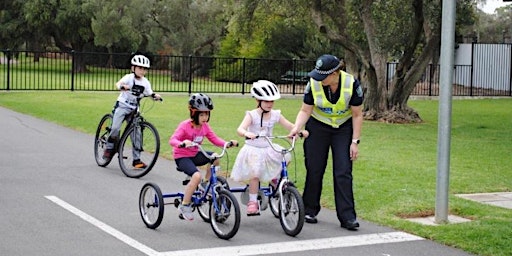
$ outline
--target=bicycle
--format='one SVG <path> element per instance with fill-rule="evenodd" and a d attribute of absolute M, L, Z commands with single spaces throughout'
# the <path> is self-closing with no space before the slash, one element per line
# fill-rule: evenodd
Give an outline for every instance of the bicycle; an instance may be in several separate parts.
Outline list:
<path fill-rule="evenodd" d="M 203 189 L 197 188 L 193 194 L 191 203 L 194 210 L 197 209 L 200 216 L 204 221 L 210 223 L 212 229 L 219 238 L 227 240 L 233 237 L 239 229 L 241 217 L 240 207 L 236 198 L 229 189 L 226 181 L 223 177 L 217 176 L 217 166 L 213 165 L 214 161 L 223 157 L 227 148 L 233 146 L 233 142 L 227 142 L 223 147 L 221 154 L 217 154 L 208 155 L 200 144 L 194 143 L 191 146 L 197 146 L 202 153 L 210 159 L 212 164 L 210 165 L 211 174 L 207 188 Z M 183 200 L 184 192 L 179 192 L 163 194 L 157 184 L 150 182 L 142 186 L 139 197 L 139 209 L 142 220 L 148 228 L 155 229 L 161 224 L 163 217 L 165 205 L 173 204 L 177 209 Z M 164 202 L 168 198 L 174 198 L 173 202 Z M 187 185 L 187 178 L 182 184 Z"/>
<path fill-rule="evenodd" d="M 132 178 L 139 178 L 149 173 L 157 161 L 160 149 L 160 139 L 159 134 L 155 126 L 144 119 L 141 112 L 141 99 L 150 96 L 145 96 L 141 98 L 137 98 L 136 109 L 124 120 L 129 120 L 122 131 L 120 139 L 116 141 L 113 152 L 118 154 L 119 165 L 125 175 Z M 102 157 L 107 149 L 107 141 L 110 134 L 113 118 L 113 110 L 112 113 L 105 114 L 101 119 L 96 130 L 94 142 L 94 149 L 95 159 L 98 166 L 105 167 L 112 161 L 113 157 L 107 158 Z M 144 168 L 132 168 L 134 148 L 140 153 L 140 160 L 148 165 Z"/>
<path fill-rule="evenodd" d="M 255 138 L 264 138 L 269 144 L 274 151 L 281 153 L 282 156 L 280 177 L 275 187 L 270 183 L 267 187 L 260 187 L 258 195 L 258 200 L 260 204 L 260 210 L 266 210 L 269 204 L 271 211 L 275 217 L 280 219 L 281 226 L 286 234 L 290 236 L 295 236 L 300 233 L 304 225 L 305 211 L 303 200 L 299 192 L 293 183 L 288 177 L 287 163 L 285 158 L 286 154 L 292 152 L 295 146 L 296 136 L 292 137 L 292 141 L 289 148 L 278 149 L 272 142 L 273 139 L 289 139 L 289 136 L 258 136 Z M 247 204 L 249 198 L 248 185 L 244 187 L 232 188 L 229 191 L 236 192 L 242 192 L 241 198 L 242 204 Z"/>

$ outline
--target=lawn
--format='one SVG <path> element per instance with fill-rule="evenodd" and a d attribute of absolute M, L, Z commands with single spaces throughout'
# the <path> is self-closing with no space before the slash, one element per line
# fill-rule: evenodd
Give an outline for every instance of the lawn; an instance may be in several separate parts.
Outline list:
<path fill-rule="evenodd" d="M 414 234 L 479 255 L 499 256 L 512 255 L 512 210 L 481 204 L 456 197 L 457 193 L 476 193 L 512 191 L 512 164 L 510 160 L 512 155 L 512 98 L 502 99 L 476 99 L 454 100 L 452 107 L 450 166 L 449 213 L 470 219 L 471 222 L 433 226 L 426 226 L 408 221 L 402 217 L 433 215 L 435 208 L 436 198 L 438 106 L 438 100 L 410 100 L 409 105 L 417 110 L 424 122 L 415 124 L 399 125 L 364 121 L 359 157 L 354 166 L 354 186 L 358 216 L 362 219 Z M 31 91 L 19 92 L 0 92 L 0 105 L 24 113 L 66 126 L 92 135 L 101 116 L 111 110 L 118 93 L 108 92 L 63 92 Z M 162 141 L 161 155 L 171 158 L 171 149 L 166 142 L 179 122 L 188 118 L 187 94 L 163 94 L 164 103 L 145 103 L 151 109 L 145 112 L 144 116 L 158 128 Z M 232 95 L 211 95 L 215 105 L 210 122 L 217 134 L 226 139 L 243 139 L 236 136 L 236 130 L 246 111 L 255 107 L 255 101 L 247 96 L 239 97 Z M 290 167 L 291 176 L 295 179 L 300 191 L 303 187 L 305 170 L 302 158 L 302 141 L 295 150 L 295 164 Z M 301 103 L 301 97 L 280 99 L 275 105 L 290 121 L 294 120 Z M 325 207 L 333 208 L 332 176 L 329 170 L 325 175 L 322 202 Z M 224 163 L 228 171 L 239 149 L 232 149 L 229 154 L 229 162 Z M 274 133 L 285 133 L 279 128 Z"/>

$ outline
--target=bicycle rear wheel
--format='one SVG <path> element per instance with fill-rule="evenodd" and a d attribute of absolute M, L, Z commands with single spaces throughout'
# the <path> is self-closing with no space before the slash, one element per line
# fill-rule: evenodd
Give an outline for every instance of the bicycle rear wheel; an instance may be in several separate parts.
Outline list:
<path fill-rule="evenodd" d="M 219 238 L 227 240 L 233 237 L 237 232 L 239 228 L 241 215 L 240 211 L 240 207 L 234 195 L 230 191 L 220 188 L 215 200 L 212 201 L 210 205 L 210 223 L 212 228 L 214 232 Z"/>
<path fill-rule="evenodd" d="M 160 188 L 156 184 L 152 183 L 146 183 L 142 188 L 139 197 L 139 209 L 141 217 L 143 221 L 148 228 L 154 229 L 158 227 L 161 223 L 163 218 L 164 210 L 164 206 L 163 197 Z"/>
<path fill-rule="evenodd" d="M 107 148 L 107 140 L 109 136 L 111 129 L 113 118 L 112 114 L 105 114 L 101 119 L 99 123 L 95 134 L 94 145 L 94 149 L 95 159 L 98 166 L 104 167 L 108 165 L 111 161 L 113 157 L 107 158 L 108 159 L 103 158 L 104 153 Z"/>
<path fill-rule="evenodd" d="M 292 186 L 286 186 L 283 190 L 282 196 L 279 202 L 279 216 L 281 225 L 286 234 L 291 236 L 295 236 L 300 233 L 303 227 L 304 223 L 305 211 L 304 204 L 302 198 L 300 194 L 296 188 Z"/>
<path fill-rule="evenodd" d="M 119 164 L 121 169 L 126 176 L 133 178 L 138 178 L 143 176 L 150 172 L 157 160 L 160 148 L 160 140 L 158 132 L 152 124 L 147 122 L 143 122 L 138 126 L 132 126 L 124 133 L 119 143 Z M 136 168 L 133 166 L 134 158 L 134 150 L 140 152 L 140 156 L 138 160 L 142 161 L 146 166 L 143 168 Z"/>

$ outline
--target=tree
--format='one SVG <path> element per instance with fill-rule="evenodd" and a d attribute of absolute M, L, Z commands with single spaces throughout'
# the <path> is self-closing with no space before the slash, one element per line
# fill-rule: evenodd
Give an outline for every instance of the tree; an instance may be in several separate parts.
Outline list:
<path fill-rule="evenodd" d="M 326 35 L 329 39 L 339 43 L 348 51 L 349 69 L 357 71 L 354 60 L 361 64 L 363 85 L 367 89 L 364 108 L 366 119 L 390 122 L 421 122 L 419 114 L 407 105 L 410 95 L 429 63 L 437 64 L 440 46 L 441 0 L 392 0 L 386 1 L 364 0 L 336 0 L 332 1 L 320 0 L 315 0 L 311 6 L 312 17 L 318 29 Z M 386 63 L 392 58 L 398 60 L 396 71 L 391 81 L 388 81 Z M 465 5 L 476 6 L 476 1 L 457 1 Z"/>
<path fill-rule="evenodd" d="M 389 122 L 421 122 L 419 115 L 412 109 L 407 106 L 407 101 L 411 92 L 428 64 L 438 51 L 440 40 L 440 20 L 433 18 L 429 20 L 424 18 L 426 14 L 434 15 L 439 14 L 439 1 L 429 1 L 429 9 L 425 10 L 423 0 L 403 1 L 396 0 L 384 1 L 363 0 L 359 1 L 329 1 L 315 0 L 311 8 L 313 19 L 319 30 L 325 34 L 328 38 L 341 44 L 349 53 L 352 58 L 348 58 L 348 69 L 354 69 L 354 63 L 351 59 L 357 60 L 361 64 L 363 84 L 366 90 L 365 111 L 365 118 L 372 120 L 381 120 Z M 392 81 L 388 84 L 386 67 L 388 60 L 392 57 L 391 52 L 398 58 L 398 65 Z M 346 15 L 340 15 L 336 13 L 343 13 Z M 363 31 L 360 35 L 357 31 Z"/>
<path fill-rule="evenodd" d="M 105 2 L 101 0 L 90 0 L 89 8 L 94 11 L 92 22 L 92 28 L 96 36 L 95 43 L 111 49 L 115 47 L 127 48 L 133 51 L 138 51 L 187 56 L 189 55 L 198 56 L 212 55 L 224 33 L 226 25 L 231 14 L 232 0 L 155 0 L 151 1 L 143 0 L 114 0 Z M 178 81 L 187 79 L 189 63 L 169 63 L 174 73 L 172 78 Z"/>
<path fill-rule="evenodd" d="M 52 38 L 55 45 L 62 51 L 67 52 L 76 51 L 81 52 L 85 47 L 93 45 L 93 41 L 94 35 L 91 29 L 91 13 L 87 12 L 83 7 L 87 0 L 25 0 L 23 7 L 24 17 L 28 25 L 36 30 L 36 34 L 39 35 L 41 40 Z M 87 71 L 85 61 L 78 54 L 74 66 L 74 72 L 83 72 Z"/>
<path fill-rule="evenodd" d="M 17 50 L 25 41 L 25 37 L 27 37 L 28 32 L 26 28 L 26 23 L 21 12 L 21 8 L 23 4 L 23 0 L 15 0 L 11 1 L 4 1 L 0 2 L 0 48 L 5 49 Z"/>

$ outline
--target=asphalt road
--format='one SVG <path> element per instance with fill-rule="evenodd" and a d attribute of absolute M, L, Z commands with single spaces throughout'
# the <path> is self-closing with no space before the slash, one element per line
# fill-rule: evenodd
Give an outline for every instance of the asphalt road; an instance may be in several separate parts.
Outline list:
<path fill-rule="evenodd" d="M 141 187 L 148 181 L 157 183 L 164 193 L 182 191 L 181 180 L 185 177 L 175 171 L 174 162 L 160 158 L 151 172 L 138 180 L 125 177 L 115 160 L 105 168 L 96 166 L 93 154 L 93 136 L 25 115 L 0 107 L 0 255 L 124 255 L 276 255 L 307 255 L 400 256 L 445 255 L 462 256 L 471 254 L 409 234 L 360 220 L 361 228 L 356 232 L 341 229 L 333 211 L 322 209 L 318 224 L 306 224 L 299 236 L 289 237 L 283 231 L 279 223 L 269 210 L 264 211 L 261 216 L 251 217 L 242 216 L 241 226 L 235 237 L 228 241 L 217 238 L 209 226 L 196 215 L 196 220 L 189 222 L 178 219 L 175 206 L 166 206 L 162 224 L 155 230 L 146 228 L 140 217 L 138 209 L 138 198 Z M 161 131 L 161 136 L 170 136 Z M 245 205 L 240 208 L 245 214 Z"/>

